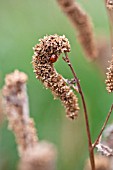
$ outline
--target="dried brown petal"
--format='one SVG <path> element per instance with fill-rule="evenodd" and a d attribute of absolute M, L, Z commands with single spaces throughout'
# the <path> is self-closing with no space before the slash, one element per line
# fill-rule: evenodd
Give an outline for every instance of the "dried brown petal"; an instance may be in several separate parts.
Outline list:
<path fill-rule="evenodd" d="M 67 86 L 65 81 L 63 77 L 59 74 L 56 71 L 54 67 L 53 62 L 51 62 L 51 56 L 53 55 L 57 55 L 58 58 L 60 54 L 64 52 L 68 52 L 70 51 L 70 47 L 68 39 L 63 35 L 64 36 L 59 36 L 55 34 L 55 35 L 46 36 L 42 39 L 41 39 L 39 44 L 37 44 L 34 48 L 34 55 L 32 59 L 32 63 L 34 68 L 34 71 L 36 75 L 36 78 L 40 80 L 44 85 L 45 87 L 50 89 L 54 95 L 56 97 L 60 98 L 65 108 L 66 108 L 67 116 L 73 119 L 76 117 L 77 117 L 79 108 L 78 105 L 78 100 L 76 96 L 70 88 L 70 87 Z"/>

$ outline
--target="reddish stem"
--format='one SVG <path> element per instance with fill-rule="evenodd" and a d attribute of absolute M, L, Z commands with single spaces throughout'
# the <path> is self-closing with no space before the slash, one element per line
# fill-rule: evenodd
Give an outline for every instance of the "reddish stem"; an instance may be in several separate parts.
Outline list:
<path fill-rule="evenodd" d="M 92 146 L 91 136 L 90 131 L 89 125 L 88 116 L 86 105 L 84 95 L 82 91 L 82 89 L 78 78 L 76 74 L 70 61 L 68 57 L 67 53 L 65 53 L 65 57 L 63 57 L 64 61 L 67 63 L 70 68 L 70 70 L 71 70 L 74 77 L 76 81 L 78 87 L 79 93 L 81 97 L 82 102 L 84 111 L 85 122 L 86 126 L 86 130 L 88 139 L 88 143 L 89 153 L 90 159 L 92 170 L 95 170 L 95 167 L 94 154 Z"/>

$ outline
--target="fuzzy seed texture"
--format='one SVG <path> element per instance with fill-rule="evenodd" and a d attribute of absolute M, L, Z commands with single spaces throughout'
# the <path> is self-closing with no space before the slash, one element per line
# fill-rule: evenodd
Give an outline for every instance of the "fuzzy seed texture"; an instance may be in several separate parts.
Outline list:
<path fill-rule="evenodd" d="M 37 140 L 36 130 L 34 126 L 34 120 L 29 117 L 28 98 L 26 88 L 27 75 L 25 73 L 17 71 L 16 69 L 13 73 L 6 75 L 5 82 L 5 84 L 2 91 L 3 96 L 4 106 L 5 111 L 8 121 L 9 125 L 9 129 L 13 131 L 15 135 L 18 146 L 19 155 L 22 156 L 26 149 L 31 148 L 37 143 L 38 139 Z"/>
<path fill-rule="evenodd" d="M 98 52 L 96 44 L 95 37 L 93 31 L 93 25 L 90 17 L 89 16 L 81 7 L 75 0 L 57 0 L 58 3 L 62 10 L 67 16 L 73 25 L 76 30 L 77 30 L 78 34 L 78 38 L 85 52 L 88 59 L 92 60 L 97 57 Z"/>
<path fill-rule="evenodd" d="M 108 72 L 106 73 L 107 75 L 107 80 L 105 81 L 106 83 L 106 88 L 109 93 L 113 92 L 113 59 L 110 63 L 110 65 L 108 69 Z"/>
<path fill-rule="evenodd" d="M 36 75 L 36 78 L 40 80 L 44 85 L 45 87 L 50 89 L 55 97 L 59 97 L 63 104 L 66 109 L 67 116 L 72 119 L 75 119 L 73 118 L 77 117 L 79 108 L 78 105 L 78 100 L 76 96 L 70 88 L 66 83 L 62 75 L 58 74 L 54 67 L 53 61 L 52 63 L 51 60 L 51 56 L 54 55 L 58 57 L 59 57 L 61 53 L 68 52 L 70 52 L 70 45 L 68 40 L 64 35 L 62 36 L 57 36 L 59 35 L 55 34 L 56 35 L 44 36 L 44 38 L 39 40 L 41 42 L 33 48 L 34 50 L 34 55 L 32 59 L 32 63 L 34 68 L 34 71 Z"/>

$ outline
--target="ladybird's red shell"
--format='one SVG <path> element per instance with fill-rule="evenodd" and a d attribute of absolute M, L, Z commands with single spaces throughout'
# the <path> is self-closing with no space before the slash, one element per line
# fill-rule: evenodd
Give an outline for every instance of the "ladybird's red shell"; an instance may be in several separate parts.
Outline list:
<path fill-rule="evenodd" d="M 49 60 L 50 60 L 51 63 L 53 63 L 57 61 L 58 57 L 56 54 L 52 54 Z"/>

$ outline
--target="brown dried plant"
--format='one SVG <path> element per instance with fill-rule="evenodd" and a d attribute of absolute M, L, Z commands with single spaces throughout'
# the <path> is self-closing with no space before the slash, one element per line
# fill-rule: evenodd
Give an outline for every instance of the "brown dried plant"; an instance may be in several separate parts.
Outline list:
<path fill-rule="evenodd" d="M 96 43 L 93 30 L 93 25 L 91 19 L 87 13 L 82 9 L 78 3 L 73 0 L 57 0 L 57 1 L 59 5 L 63 11 L 67 16 L 73 25 L 76 30 L 77 28 L 78 34 L 78 38 L 81 44 L 82 45 L 85 52 L 88 57 L 88 59 L 95 59 L 93 58 L 97 57 L 98 49 L 97 51 Z"/>
<path fill-rule="evenodd" d="M 56 151 L 55 147 L 51 144 L 46 142 L 39 142 L 38 139 L 33 119 L 29 117 L 28 98 L 26 90 L 26 86 L 27 76 L 26 74 L 17 70 L 16 70 L 12 73 L 7 75 L 5 79 L 5 84 L 3 88 L 3 94 L 4 108 L 9 124 L 9 128 L 13 131 L 15 135 L 19 153 L 20 159 L 19 165 L 18 169 L 21 170 L 55 170 L 56 156 Z"/>
<path fill-rule="evenodd" d="M 77 91 L 80 95 L 84 111 L 85 122 L 88 141 L 89 154 L 90 158 L 91 168 L 92 170 L 96 170 L 94 156 L 94 148 L 96 148 L 103 153 L 105 153 L 107 156 L 112 155 L 112 150 L 106 146 L 101 144 L 100 142 L 100 138 L 105 128 L 109 118 L 113 109 L 113 104 L 111 107 L 109 111 L 105 121 L 99 134 L 93 145 L 92 143 L 90 131 L 88 116 L 87 109 L 83 92 L 81 87 L 80 82 L 76 74 L 70 61 L 68 55 L 69 50 L 70 52 L 70 47 L 69 42 L 65 36 L 60 36 L 55 34 L 55 35 L 46 36 L 42 39 L 40 39 L 40 43 L 36 45 L 33 49 L 34 49 L 34 55 L 32 60 L 34 71 L 36 75 L 36 78 L 40 80 L 44 85 L 45 87 L 50 89 L 54 95 L 60 98 L 66 109 L 67 114 L 69 118 L 75 119 L 73 118 L 77 116 L 78 109 L 79 110 L 76 97 L 69 86 L 70 86 L 77 90 Z M 54 67 L 53 63 L 57 61 L 58 58 L 61 53 L 64 53 L 64 56 L 62 57 L 64 60 L 68 65 L 74 77 L 72 80 L 68 80 L 66 81 L 62 76 L 57 73 Z"/>
<path fill-rule="evenodd" d="M 36 133 L 36 131 L 34 127 L 34 123 L 33 119 L 29 118 L 29 113 L 28 98 L 26 90 L 26 86 L 27 76 L 26 74 L 17 70 L 16 70 L 12 73 L 7 75 L 5 79 L 5 84 L 3 88 L 3 96 L 5 112 L 9 122 L 9 129 L 13 130 L 15 135 L 18 146 L 19 152 L 21 156 L 27 148 L 32 147 L 37 143 L 38 139 Z"/>
<path fill-rule="evenodd" d="M 106 88 L 109 93 L 113 92 L 113 59 L 110 63 L 110 65 L 108 69 L 108 72 L 105 74 L 107 74 L 107 78 L 105 82 L 106 82 Z"/>
<path fill-rule="evenodd" d="M 111 41 L 112 51 L 113 49 L 113 1 L 111 0 L 106 0 L 105 3 L 108 15 L 110 26 L 111 37 Z M 108 68 L 108 72 L 105 74 L 107 74 L 107 78 L 105 82 L 106 82 L 106 88 L 109 93 L 113 92 L 113 54 L 112 56 L 112 60 L 109 62 L 110 64 Z"/>
<path fill-rule="evenodd" d="M 34 54 L 32 62 L 33 63 L 34 71 L 36 75 L 36 78 L 40 80 L 45 86 L 45 87 L 50 89 L 55 95 L 55 96 L 59 97 L 66 108 L 66 110 L 68 117 L 74 119 L 77 115 L 78 110 L 79 110 L 78 106 L 77 99 L 74 93 L 70 88 L 68 85 L 73 84 L 73 86 L 76 82 L 77 86 L 76 87 L 74 86 L 80 94 L 81 97 L 84 110 L 85 121 L 86 123 L 86 128 L 88 140 L 89 151 L 92 168 L 92 170 L 95 169 L 94 157 L 93 150 L 90 133 L 89 124 L 88 119 L 87 110 L 83 93 L 78 79 L 70 61 L 67 54 L 70 50 L 70 47 L 69 42 L 65 36 L 51 35 L 49 36 L 45 36 L 42 40 L 41 38 L 40 43 L 35 46 L 34 50 Z M 53 62 L 55 62 L 61 53 L 63 53 L 64 51 L 65 57 L 63 57 L 64 61 L 68 64 L 74 76 L 74 78 L 67 86 L 63 77 L 57 73 L 54 67 Z"/>
<path fill-rule="evenodd" d="M 50 89 L 55 97 L 56 99 L 56 97 L 60 98 L 61 101 L 66 109 L 67 116 L 72 119 L 76 118 L 78 114 L 79 107 L 78 106 L 78 100 L 76 96 L 71 89 L 66 83 L 64 77 L 63 79 L 62 75 L 58 74 L 54 67 L 54 64 L 53 64 L 59 57 L 61 53 L 70 51 L 70 45 L 68 39 L 63 36 L 59 36 L 55 34 L 55 35 L 46 36 L 42 39 L 38 40 L 41 42 L 33 48 L 34 50 L 34 55 L 32 59 L 32 62 L 35 74 L 36 74 L 36 78 L 40 80 L 44 85 L 45 87 Z"/>
<path fill-rule="evenodd" d="M 70 45 L 68 39 L 64 36 L 54 35 L 46 36 L 42 39 L 40 39 L 38 44 L 33 48 L 34 52 L 32 59 L 33 68 L 36 75 L 36 78 L 40 80 L 46 88 L 49 88 L 53 94 L 55 98 L 58 97 L 61 101 L 65 108 L 68 118 L 75 119 L 78 115 L 79 108 L 78 103 L 78 99 L 72 89 L 76 90 L 76 92 L 80 95 L 82 103 L 84 114 L 88 144 L 89 156 L 90 158 L 88 162 L 86 163 L 85 170 L 110 170 L 109 159 L 98 155 L 94 155 L 94 149 L 97 148 L 99 152 L 107 156 L 113 156 L 113 149 L 101 143 L 101 137 L 108 121 L 110 116 L 113 109 L 113 103 L 111 106 L 105 121 L 96 140 L 95 139 L 94 145 L 92 142 L 89 123 L 88 116 L 87 108 L 84 95 L 81 86 L 80 82 L 72 65 L 68 56 L 68 52 L 70 52 Z M 5 85 L 3 89 L 3 98 L 5 111 L 9 122 L 9 128 L 14 132 L 18 146 L 19 154 L 21 158 L 19 165 L 19 170 L 55 170 L 56 155 L 56 151 L 55 147 L 51 144 L 39 142 L 33 120 L 29 117 L 28 96 L 27 98 L 26 85 L 27 78 L 26 74 L 15 70 L 14 73 L 7 75 L 5 81 Z M 87 55 L 90 59 L 94 59 L 97 55 L 97 48 L 95 43 L 93 31 L 92 27 L 92 23 L 89 16 L 81 9 L 78 3 L 74 2 L 74 0 L 57 0 L 59 4 L 77 30 L 79 39 Z M 58 74 L 54 67 L 54 62 L 56 62 L 62 53 L 64 54 L 63 59 L 68 65 L 72 73 L 74 78 L 70 80 L 64 79 L 62 75 Z M 106 83 L 107 89 L 109 93 L 113 91 L 113 61 L 111 61 L 110 66 L 108 70 Z M 112 1 L 105 0 L 107 6 L 111 11 L 112 7 Z"/>

